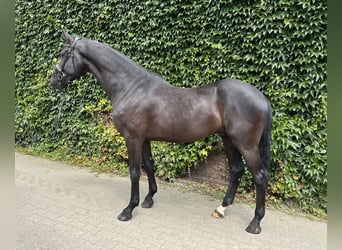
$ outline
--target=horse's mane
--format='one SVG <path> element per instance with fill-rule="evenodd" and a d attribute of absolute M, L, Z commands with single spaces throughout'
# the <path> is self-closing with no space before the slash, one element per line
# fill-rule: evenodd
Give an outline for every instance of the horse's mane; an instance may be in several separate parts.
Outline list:
<path fill-rule="evenodd" d="M 130 58 L 108 44 L 85 38 L 82 38 L 88 41 L 90 43 L 94 45 L 100 46 L 102 50 L 105 50 L 105 53 L 108 55 L 112 55 L 112 57 L 118 59 L 123 63 L 127 65 L 131 66 L 137 70 L 141 72 L 151 76 L 152 77 L 156 77 L 166 81 L 161 75 L 143 67 L 131 59 Z"/>

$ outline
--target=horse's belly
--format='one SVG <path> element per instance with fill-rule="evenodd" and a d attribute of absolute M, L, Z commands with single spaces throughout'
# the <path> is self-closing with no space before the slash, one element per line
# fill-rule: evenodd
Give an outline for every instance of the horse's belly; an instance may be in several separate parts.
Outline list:
<path fill-rule="evenodd" d="M 212 117 L 205 119 L 176 119 L 172 121 L 166 121 L 153 124 L 149 129 L 149 139 L 156 140 L 172 142 L 191 142 L 205 138 L 221 129 L 221 122 L 217 118 Z"/>

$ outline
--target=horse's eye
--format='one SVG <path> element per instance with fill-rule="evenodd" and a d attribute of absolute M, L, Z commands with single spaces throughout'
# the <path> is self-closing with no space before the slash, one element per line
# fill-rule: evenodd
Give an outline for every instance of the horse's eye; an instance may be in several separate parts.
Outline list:
<path fill-rule="evenodd" d="M 60 55 L 61 57 L 71 52 L 71 49 L 65 49 L 61 51 Z"/>

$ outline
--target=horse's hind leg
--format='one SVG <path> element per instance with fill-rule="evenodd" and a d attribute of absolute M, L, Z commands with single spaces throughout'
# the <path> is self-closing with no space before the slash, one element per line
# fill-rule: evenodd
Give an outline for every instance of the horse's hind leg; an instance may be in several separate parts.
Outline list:
<path fill-rule="evenodd" d="M 211 214 L 217 218 L 224 218 L 224 211 L 227 207 L 233 203 L 236 192 L 244 172 L 244 166 L 242 162 L 241 154 L 232 143 L 230 139 L 226 136 L 222 136 L 225 152 L 229 162 L 229 183 L 227 191 L 221 206 L 220 206 Z"/>
<path fill-rule="evenodd" d="M 153 196 L 157 191 L 157 186 L 154 173 L 154 162 L 152 156 L 150 144 L 150 141 L 145 141 L 143 144 L 142 158 L 144 167 L 146 171 L 148 178 L 149 187 L 149 191 L 145 198 L 145 199 L 141 205 L 144 208 L 148 208 L 152 207 L 154 202 L 153 200 Z"/>
<path fill-rule="evenodd" d="M 256 203 L 255 214 L 252 220 L 249 225 L 246 229 L 247 232 L 255 234 L 259 234 L 261 232 L 260 221 L 264 217 L 265 213 L 265 198 L 268 179 L 268 171 L 265 166 L 263 166 L 262 162 L 260 157 L 259 148 L 253 148 L 255 149 L 245 150 L 242 153 L 253 175 L 254 183 L 256 187 Z"/>

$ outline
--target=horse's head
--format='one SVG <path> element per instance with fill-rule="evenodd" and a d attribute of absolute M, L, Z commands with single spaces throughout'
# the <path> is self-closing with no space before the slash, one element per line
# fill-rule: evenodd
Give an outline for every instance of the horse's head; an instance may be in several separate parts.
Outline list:
<path fill-rule="evenodd" d="M 85 68 L 82 57 L 79 52 L 79 50 L 77 47 L 78 42 L 81 38 L 72 36 L 66 32 L 63 31 L 63 36 L 66 42 L 65 46 L 61 52 L 60 62 L 56 66 L 53 73 L 50 81 L 52 86 L 56 89 L 60 90 L 66 87 L 68 83 L 78 78 L 86 73 Z"/>

